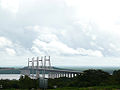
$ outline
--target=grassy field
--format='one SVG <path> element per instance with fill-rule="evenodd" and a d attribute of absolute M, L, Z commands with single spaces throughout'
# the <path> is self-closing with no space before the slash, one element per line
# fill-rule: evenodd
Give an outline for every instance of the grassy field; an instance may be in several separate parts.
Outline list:
<path fill-rule="evenodd" d="M 64 88 L 50 89 L 51 90 L 120 90 L 120 86 L 107 86 L 105 87 L 99 86 L 95 87 L 91 87 L 85 88 L 72 88 L 68 87 Z"/>
<path fill-rule="evenodd" d="M 73 87 L 67 87 L 54 89 L 46 89 L 49 90 L 120 90 L 120 86 L 119 86 L 113 85 L 115 86 L 99 86 L 91 87 L 79 88 L 75 87 L 77 88 Z M 2 89 L 3 90 L 29 90 L 27 89 Z M 43 90 L 41 89 L 30 89 L 33 90 Z M 0 89 L 0 90 L 1 90 L 1 89 Z"/>
<path fill-rule="evenodd" d="M 46 89 L 49 90 L 120 90 L 120 86 L 96 86 L 98 87 L 93 87 L 83 88 L 79 88 L 67 87 L 63 88 L 51 89 Z M 4 89 L 7 90 L 29 90 L 27 89 Z M 31 89 L 34 90 L 43 90 L 41 89 Z"/>

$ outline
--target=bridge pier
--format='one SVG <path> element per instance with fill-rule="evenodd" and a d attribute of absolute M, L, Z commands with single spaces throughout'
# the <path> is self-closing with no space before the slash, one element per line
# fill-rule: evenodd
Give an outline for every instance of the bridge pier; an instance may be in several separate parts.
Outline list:
<path fill-rule="evenodd" d="M 67 73 L 67 77 L 69 78 L 69 73 Z"/>
<path fill-rule="evenodd" d="M 55 71 L 55 78 L 57 78 L 57 73 Z"/>
<path fill-rule="evenodd" d="M 65 77 L 65 72 L 63 72 L 63 77 Z"/>
<path fill-rule="evenodd" d="M 51 78 L 51 72 L 48 73 L 48 78 Z"/>
<path fill-rule="evenodd" d="M 67 77 L 69 78 L 69 73 L 67 73 Z"/>
<path fill-rule="evenodd" d="M 56 78 L 55 77 L 54 71 L 52 74 L 52 79 Z"/>
<path fill-rule="evenodd" d="M 56 71 L 56 78 L 58 78 L 58 75 Z"/>
<path fill-rule="evenodd" d="M 58 78 L 58 76 L 57 72 L 54 72 L 53 75 L 53 79 L 56 78 Z"/>
<path fill-rule="evenodd" d="M 68 73 L 68 78 L 70 78 L 70 73 Z"/>
<path fill-rule="evenodd" d="M 67 77 L 66 71 L 64 74 L 65 74 L 65 77 Z"/>
<path fill-rule="evenodd" d="M 61 74 L 60 76 L 60 72 L 58 72 L 58 78 L 60 78 Z"/>
<path fill-rule="evenodd" d="M 64 77 L 64 73 L 62 73 L 62 77 Z"/>
<path fill-rule="evenodd" d="M 60 77 L 62 77 L 62 74 L 60 72 Z"/>
<path fill-rule="evenodd" d="M 75 74 L 73 72 L 73 77 L 75 77 Z"/>
<path fill-rule="evenodd" d="M 70 78 L 72 78 L 72 73 L 70 73 Z"/>
<path fill-rule="evenodd" d="M 57 71 L 57 77 L 55 78 L 59 78 L 59 73 Z"/>

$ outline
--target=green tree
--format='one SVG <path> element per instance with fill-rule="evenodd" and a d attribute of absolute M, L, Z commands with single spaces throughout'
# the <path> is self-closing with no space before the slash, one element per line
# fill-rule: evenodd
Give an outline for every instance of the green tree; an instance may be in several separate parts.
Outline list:
<path fill-rule="evenodd" d="M 109 79 L 110 76 L 109 73 L 105 72 L 101 70 L 97 70 L 92 69 L 88 70 L 87 70 L 82 73 L 76 77 L 74 79 L 73 83 L 70 84 L 81 87 L 85 87 L 84 86 L 86 87 L 89 86 L 93 86 L 102 85 L 106 83 Z"/>
<path fill-rule="evenodd" d="M 26 76 L 21 76 L 19 80 L 20 86 L 20 87 L 24 89 L 28 89 L 35 88 L 34 82 L 30 77 Z"/>
<path fill-rule="evenodd" d="M 116 70 L 112 73 L 114 74 L 112 75 L 115 82 L 115 84 L 120 84 L 120 70 Z"/>

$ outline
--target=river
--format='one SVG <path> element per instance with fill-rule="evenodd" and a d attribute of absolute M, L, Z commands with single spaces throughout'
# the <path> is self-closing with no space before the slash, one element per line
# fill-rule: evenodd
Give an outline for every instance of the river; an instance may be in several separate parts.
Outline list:
<path fill-rule="evenodd" d="M 19 80 L 19 79 L 21 75 L 22 74 L 0 74 L 0 79 L 7 79 L 11 80 L 16 79 L 14 80 Z M 46 74 L 45 77 L 48 78 L 48 74 Z M 41 75 L 40 74 L 40 76 L 41 76 Z"/>
<path fill-rule="evenodd" d="M 0 74 L 0 79 L 10 79 L 10 80 L 14 79 L 18 80 L 20 78 L 21 74 Z"/>

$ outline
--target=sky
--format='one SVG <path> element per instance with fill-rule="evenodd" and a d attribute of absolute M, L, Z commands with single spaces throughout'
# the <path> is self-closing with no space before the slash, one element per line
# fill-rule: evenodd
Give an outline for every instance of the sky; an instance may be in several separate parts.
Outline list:
<path fill-rule="evenodd" d="M 27 66 L 27 58 L 46 56 L 51 56 L 51 62 L 53 66 L 115 66 L 120 66 L 120 11 L 119 13 L 120 5 L 120 0 L 0 0 L 0 66 Z"/>

